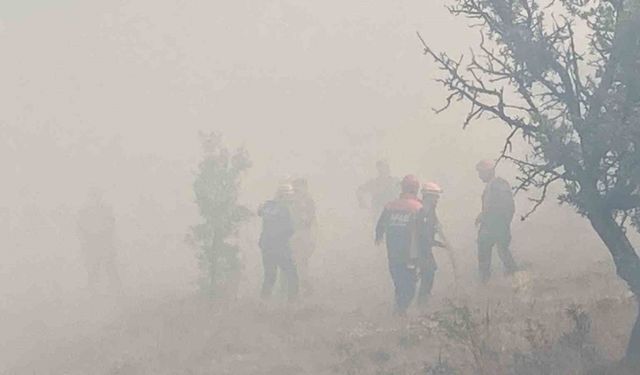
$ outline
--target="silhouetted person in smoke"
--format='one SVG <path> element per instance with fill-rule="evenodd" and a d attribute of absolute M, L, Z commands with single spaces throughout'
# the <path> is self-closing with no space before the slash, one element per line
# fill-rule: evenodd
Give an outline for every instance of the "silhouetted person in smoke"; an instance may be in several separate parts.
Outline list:
<path fill-rule="evenodd" d="M 414 175 L 407 175 L 401 183 L 402 191 L 401 196 L 386 205 L 378 221 L 376 228 L 376 237 L 375 241 L 378 245 L 386 239 L 389 269 L 394 284 L 395 296 L 395 312 L 401 316 L 405 314 L 414 297 L 419 269 L 419 259 L 420 253 L 425 247 L 424 227 L 420 219 L 422 212 L 423 206 L 417 195 L 421 185 Z"/>
<path fill-rule="evenodd" d="M 290 241 L 294 233 L 294 221 L 291 211 L 293 192 L 292 186 L 287 184 L 279 186 L 275 199 L 266 202 L 259 210 L 258 215 L 262 217 L 263 223 L 259 244 L 262 251 L 264 271 L 264 279 L 261 293 L 263 298 L 270 297 L 278 275 L 278 270 L 285 277 L 289 301 L 295 300 L 298 295 L 299 284 L 296 264 L 292 252 Z"/>
<path fill-rule="evenodd" d="M 384 208 L 385 204 L 396 198 L 398 194 L 398 180 L 392 176 L 390 167 L 387 161 L 382 160 L 377 162 L 376 166 L 378 175 L 358 188 L 357 193 L 358 202 L 361 208 L 369 208 L 372 215 L 372 221 L 375 222 Z M 367 195 L 371 198 L 369 207 L 365 204 Z"/>
<path fill-rule="evenodd" d="M 115 218 L 112 207 L 105 202 L 101 191 L 97 189 L 92 189 L 84 206 L 78 213 L 78 234 L 87 269 L 89 289 L 93 292 L 97 292 L 98 285 L 102 277 L 105 277 L 114 292 L 121 293 L 122 287 L 116 264 L 115 231 Z"/>
<path fill-rule="evenodd" d="M 300 283 L 304 290 L 311 292 L 312 286 L 309 278 L 308 265 L 310 259 L 316 247 L 317 227 L 317 223 L 315 202 L 308 191 L 308 183 L 306 179 L 302 178 L 298 178 L 292 182 L 294 193 L 292 203 L 295 232 L 291 239 L 291 244 L 295 261 L 297 266 Z"/>
<path fill-rule="evenodd" d="M 480 178 L 486 185 L 482 197 L 482 210 L 476 221 L 476 225 L 479 226 L 477 243 L 478 249 L 479 270 L 481 282 L 485 283 L 490 279 L 491 273 L 492 252 L 493 246 L 497 247 L 498 254 L 504 266 L 505 274 L 511 275 L 517 271 L 517 266 L 510 249 L 511 237 L 511 224 L 515 210 L 515 205 L 511 188 L 507 181 L 495 175 L 495 162 L 488 160 L 483 160 L 476 165 L 476 169 Z"/>

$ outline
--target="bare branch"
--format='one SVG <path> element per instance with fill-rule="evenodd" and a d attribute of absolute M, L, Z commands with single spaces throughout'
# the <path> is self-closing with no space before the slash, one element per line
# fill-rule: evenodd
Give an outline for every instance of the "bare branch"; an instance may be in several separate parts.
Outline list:
<path fill-rule="evenodd" d="M 560 177 L 553 177 L 544 182 L 540 196 L 537 198 L 529 198 L 530 201 L 534 202 L 533 206 L 528 212 L 521 216 L 521 221 L 527 220 L 542 204 L 546 199 L 549 187 L 551 184 L 560 179 Z"/>

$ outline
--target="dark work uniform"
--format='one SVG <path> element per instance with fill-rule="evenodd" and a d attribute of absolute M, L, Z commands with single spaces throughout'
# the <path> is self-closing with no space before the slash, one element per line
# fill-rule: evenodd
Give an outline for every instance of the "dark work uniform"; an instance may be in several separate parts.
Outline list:
<path fill-rule="evenodd" d="M 482 200 L 482 210 L 478 235 L 478 254 L 480 278 L 482 282 L 486 282 L 490 279 L 491 273 L 492 250 L 495 245 L 497 248 L 498 254 L 504 266 L 505 274 L 509 275 L 514 273 L 517 269 L 516 263 L 510 250 L 511 236 L 510 226 L 515 210 L 515 204 L 513 198 L 511 187 L 507 181 L 499 177 L 494 177 L 487 185 L 483 193 Z"/>
<path fill-rule="evenodd" d="M 439 229 L 439 223 L 435 207 L 425 205 L 421 211 L 419 219 L 424 231 L 424 246 L 419 253 L 419 259 L 420 285 L 418 293 L 418 302 L 421 306 L 426 303 L 433 287 L 435 275 L 437 268 L 437 264 L 433 252 L 433 247 L 438 246 L 444 246 L 435 239 Z"/>
<path fill-rule="evenodd" d="M 420 217 L 423 206 L 416 196 L 411 194 L 403 194 L 400 198 L 386 205 L 378 221 L 376 229 L 376 238 L 379 242 L 385 237 L 386 241 L 389 269 L 394 284 L 395 294 L 395 307 L 397 313 L 405 313 L 414 297 L 419 269 L 419 257 L 425 246 L 425 239 L 423 227 L 420 223 Z"/>
<path fill-rule="evenodd" d="M 315 203 L 312 197 L 306 192 L 302 192 L 295 195 L 292 204 L 292 214 L 294 218 L 294 224 L 295 232 L 290 241 L 294 258 L 297 268 L 301 286 L 306 290 L 311 290 L 311 284 L 309 272 L 309 261 L 316 248 L 317 221 Z"/>
<path fill-rule="evenodd" d="M 288 205 L 285 201 L 273 200 L 265 203 L 259 211 L 259 215 L 263 218 L 263 226 L 261 235 L 259 245 L 262 250 L 264 271 L 264 280 L 262 290 L 262 296 L 267 297 L 271 295 L 279 270 L 286 279 L 286 283 L 288 290 L 288 296 L 291 301 L 298 296 L 298 277 L 296 265 L 294 261 L 290 244 L 290 240 L 294 232 L 294 222 Z"/>

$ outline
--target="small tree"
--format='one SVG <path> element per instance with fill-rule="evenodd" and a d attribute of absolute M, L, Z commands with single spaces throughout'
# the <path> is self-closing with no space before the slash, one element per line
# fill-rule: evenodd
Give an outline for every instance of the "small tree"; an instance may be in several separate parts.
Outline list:
<path fill-rule="evenodd" d="M 436 53 L 425 44 L 425 53 L 432 57 L 444 72 L 444 78 L 439 80 L 450 93 L 445 109 L 456 99 L 470 104 L 470 110 L 464 122 L 464 127 L 474 120 L 486 115 L 511 128 L 499 159 L 514 162 L 521 173 L 516 191 L 537 188 L 540 192 L 526 218 L 545 200 L 549 187 L 556 182 L 562 184 L 564 192 L 558 197 L 560 201 L 572 205 L 579 214 L 586 216 L 612 256 L 618 274 L 627 284 L 636 297 L 640 296 L 640 259 L 625 232 L 628 222 L 640 227 L 640 0 L 454 0 L 455 4 L 449 8 L 451 13 L 472 20 L 478 28 L 481 42 L 468 59 L 453 59 L 443 53 Z M 637 363 L 640 359 L 640 314 L 632 332 L 626 358 Z M 523 137 L 526 152 L 524 157 L 517 157 L 511 153 L 512 139 L 519 135 Z M 588 37 L 576 38 L 576 30 L 587 31 Z"/>
<path fill-rule="evenodd" d="M 193 188 L 202 222 L 191 227 L 188 239 L 191 244 L 199 249 L 199 264 L 202 272 L 201 279 L 201 287 L 208 295 L 232 297 L 236 296 L 241 268 L 239 253 L 240 250 L 233 240 L 241 224 L 249 219 L 251 214 L 248 209 L 237 202 L 243 174 L 251 165 L 246 149 L 240 148 L 231 153 L 224 145 L 220 135 L 216 133 L 199 133 L 200 137 L 204 153 L 204 159 L 200 162 Z"/>

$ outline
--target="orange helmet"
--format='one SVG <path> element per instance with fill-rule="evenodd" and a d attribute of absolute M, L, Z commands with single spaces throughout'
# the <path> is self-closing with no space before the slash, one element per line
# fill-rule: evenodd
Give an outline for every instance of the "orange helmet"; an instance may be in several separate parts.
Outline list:
<path fill-rule="evenodd" d="M 426 183 L 422 185 L 422 193 L 425 194 L 433 194 L 438 195 L 442 193 L 443 193 L 443 191 L 441 187 L 435 182 L 426 182 Z"/>
<path fill-rule="evenodd" d="M 403 179 L 401 183 L 401 185 L 403 193 L 416 193 L 419 191 L 420 187 L 420 183 L 418 179 L 415 175 L 406 175 Z"/>
<path fill-rule="evenodd" d="M 476 168 L 477 171 L 489 171 L 495 169 L 495 162 L 492 160 L 486 159 L 477 163 Z"/>

